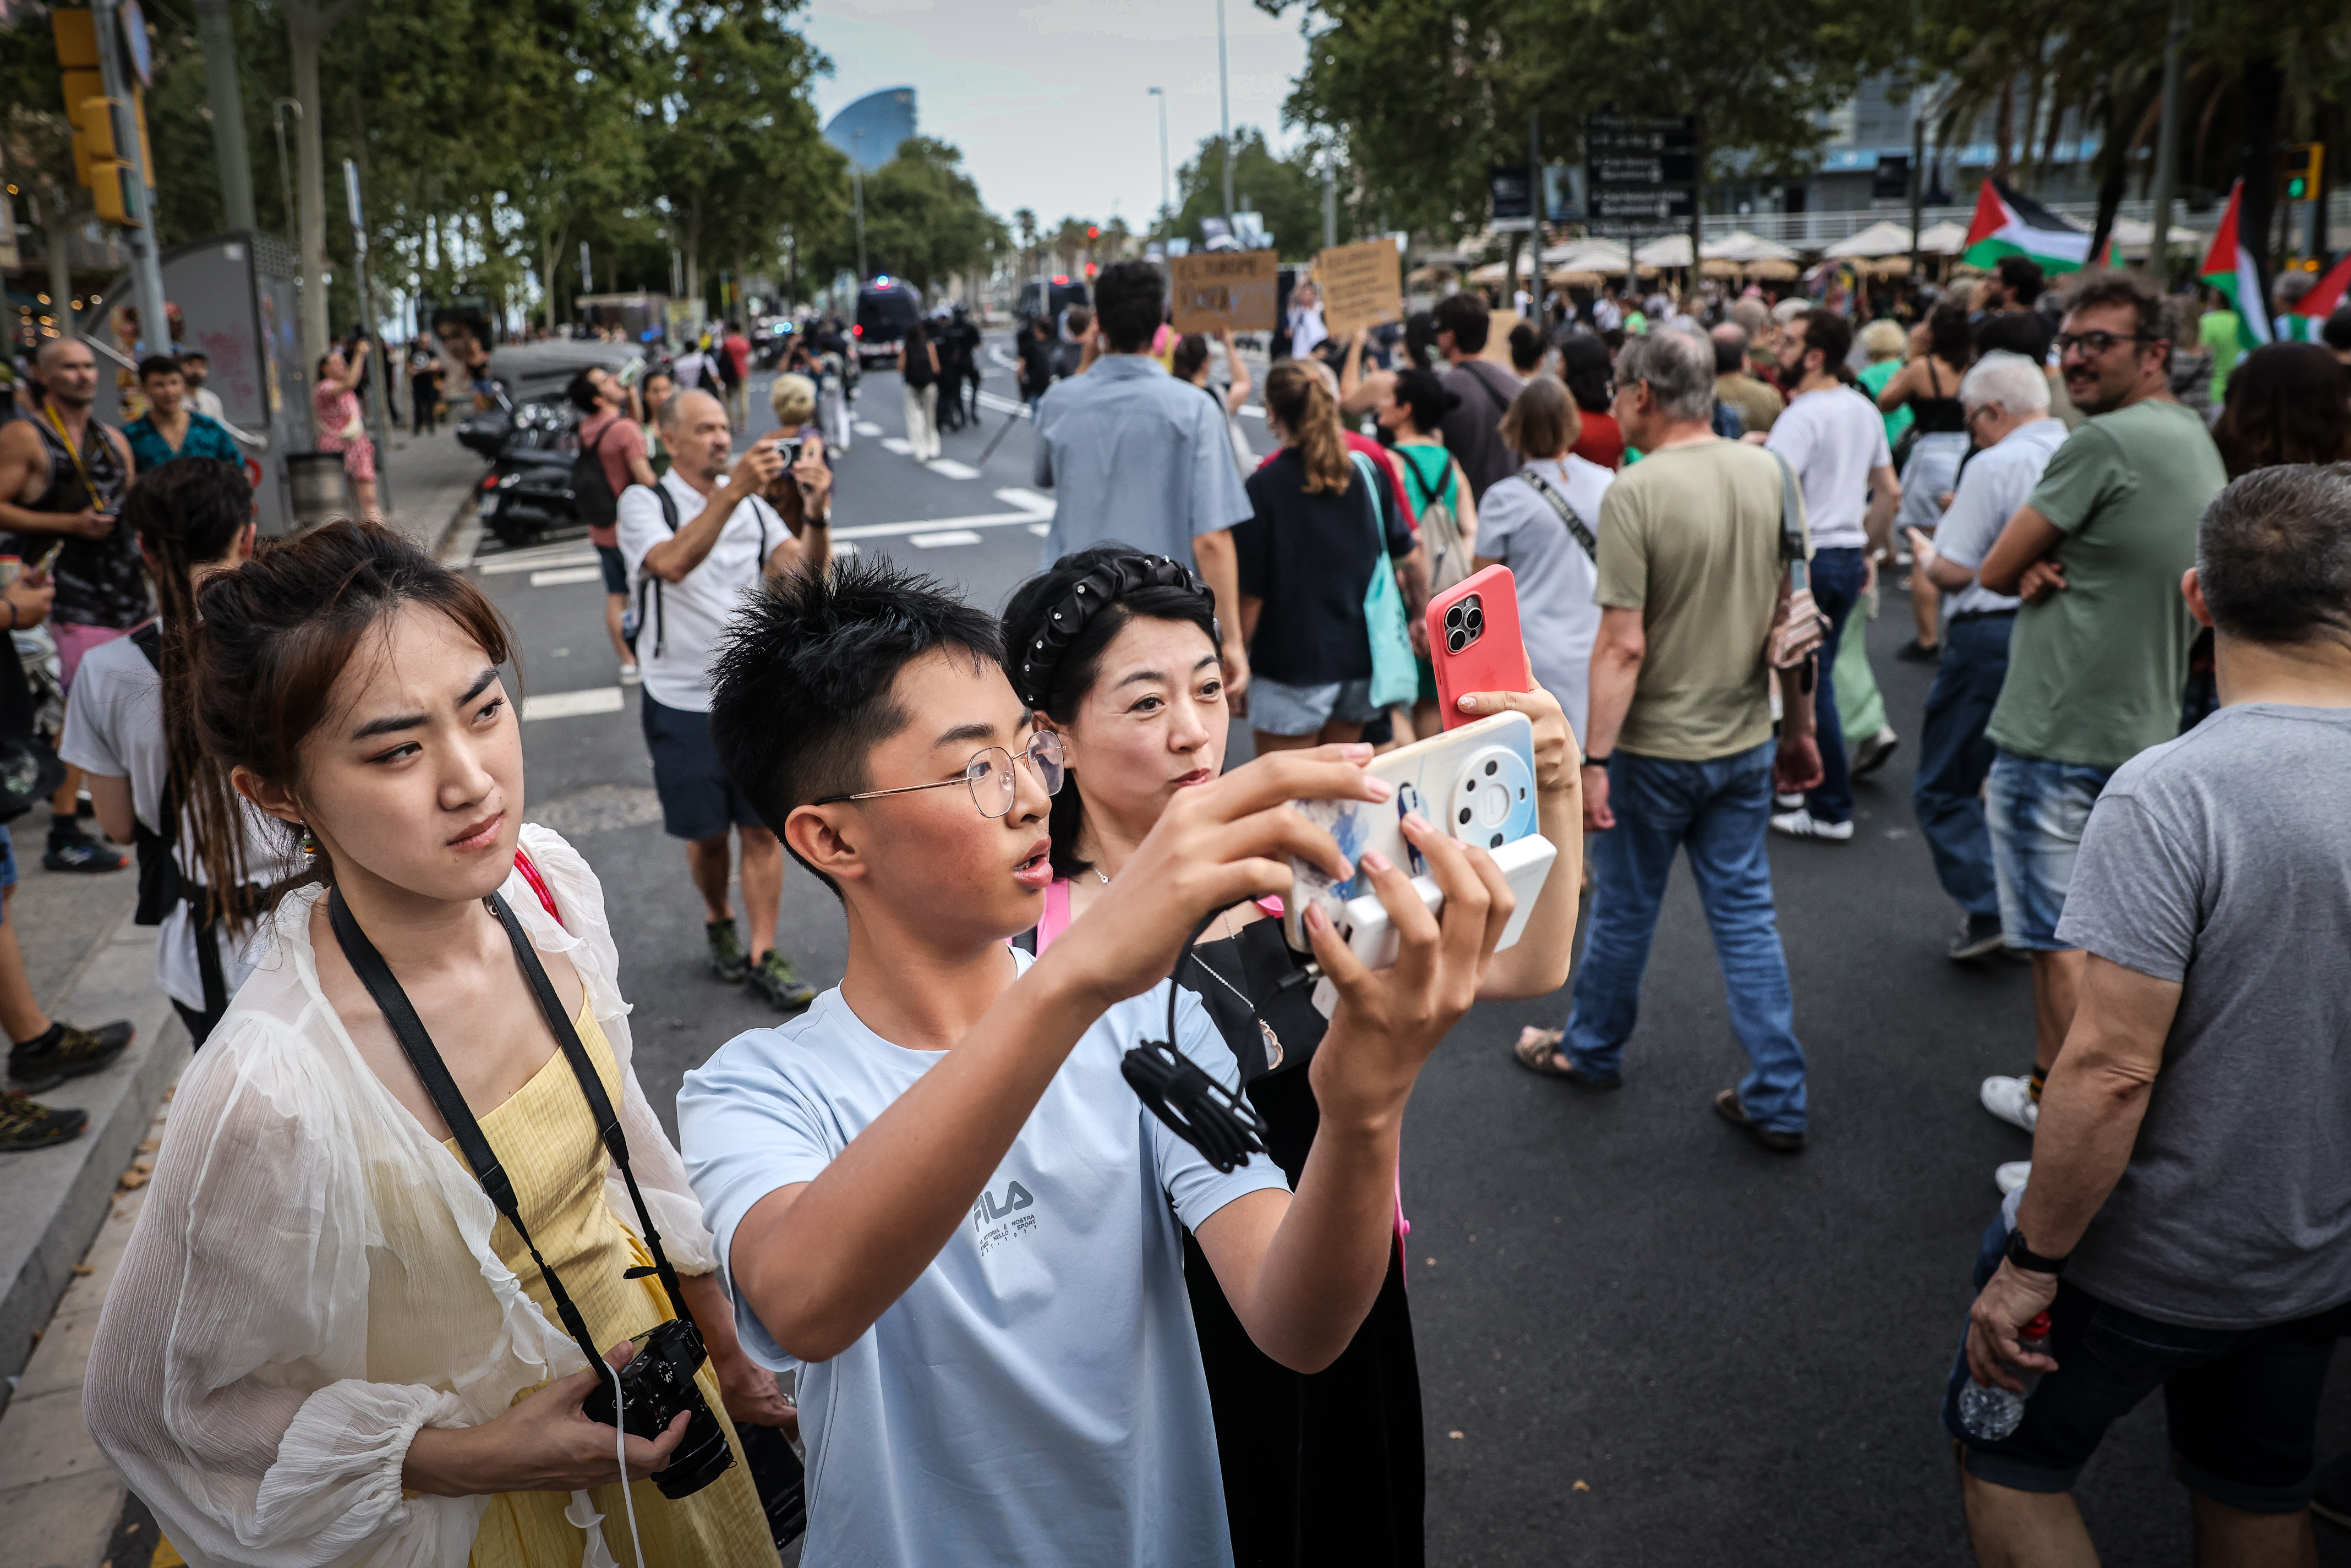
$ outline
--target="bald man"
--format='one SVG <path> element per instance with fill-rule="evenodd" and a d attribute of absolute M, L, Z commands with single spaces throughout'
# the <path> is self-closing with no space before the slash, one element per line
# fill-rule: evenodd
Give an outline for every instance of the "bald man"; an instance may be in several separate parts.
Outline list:
<path fill-rule="evenodd" d="M 58 653 L 61 682 L 69 687 L 83 655 L 99 644 L 121 636 L 151 618 L 149 592 L 133 535 L 119 518 L 133 464 L 126 439 L 93 417 L 100 378 L 94 352 L 78 339 L 56 339 L 40 348 L 35 368 L 46 396 L 30 418 L 0 424 L 0 553 L 18 556 L 28 569 L 56 549 L 47 576 L 57 589 L 48 625 Z M 124 868 L 127 856 L 81 830 L 76 813 L 80 776 L 71 769 L 57 794 L 43 865 L 51 870 L 101 873 Z"/>
<path fill-rule="evenodd" d="M 802 548 L 786 522 L 761 495 L 784 470 L 776 443 L 764 439 L 736 457 L 727 415 L 717 397 L 692 389 L 672 395 L 660 410 L 661 436 L 672 467 L 656 486 L 632 484 L 618 500 L 617 535 L 636 608 L 642 720 L 667 834 L 685 842 L 689 870 L 705 901 L 710 971 L 724 983 L 743 983 L 781 1012 L 804 1009 L 815 994 L 773 945 L 784 874 L 781 844 L 720 765 L 710 732 L 711 666 L 729 619 L 763 580 L 800 567 Z M 730 837 L 738 840 L 747 947 L 728 898 L 733 857 Z"/>

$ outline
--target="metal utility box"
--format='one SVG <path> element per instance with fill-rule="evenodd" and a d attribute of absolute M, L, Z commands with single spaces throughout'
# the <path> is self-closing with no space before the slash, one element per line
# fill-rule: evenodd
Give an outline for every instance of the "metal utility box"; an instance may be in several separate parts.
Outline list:
<path fill-rule="evenodd" d="M 260 443 L 242 446 L 255 493 L 261 535 L 278 536 L 297 528 L 288 476 L 288 458 L 314 447 L 310 371 L 299 353 L 297 252 L 274 235 L 236 233 L 212 236 L 170 250 L 160 258 L 165 295 L 182 315 L 181 347 L 204 352 L 211 364 L 207 387 L 221 397 L 225 421 Z"/>

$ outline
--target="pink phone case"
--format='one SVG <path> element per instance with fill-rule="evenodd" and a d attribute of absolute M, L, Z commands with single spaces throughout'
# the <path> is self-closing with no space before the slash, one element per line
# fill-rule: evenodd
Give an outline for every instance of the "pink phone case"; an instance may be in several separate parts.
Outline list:
<path fill-rule="evenodd" d="M 1503 566 L 1484 568 L 1431 600 L 1426 611 L 1427 635 L 1444 728 L 1449 732 L 1482 716 L 1460 711 L 1458 697 L 1477 691 L 1525 691 L 1531 688 L 1512 574 Z"/>

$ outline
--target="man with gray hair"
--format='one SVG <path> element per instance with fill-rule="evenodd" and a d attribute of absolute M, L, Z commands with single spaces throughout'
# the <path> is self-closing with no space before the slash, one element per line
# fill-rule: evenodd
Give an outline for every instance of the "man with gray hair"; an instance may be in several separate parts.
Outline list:
<path fill-rule="evenodd" d="M 1946 617 L 1939 663 L 1925 706 L 1919 762 L 1912 784 L 1914 810 L 1943 887 L 1962 909 L 1959 929 L 1946 950 L 1954 962 L 1982 959 L 2002 948 L 2002 929 L 1982 789 L 1996 750 L 1984 733 L 2007 671 L 2009 638 L 2021 600 L 1983 587 L 1974 574 L 2011 516 L 2022 506 L 2067 432 L 2063 421 L 2050 416 L 2048 384 L 2039 366 L 2022 355 L 1994 350 L 1977 361 L 1960 383 L 1959 396 L 1977 450 L 1964 463 L 1949 509 L 1931 538 L 1914 527 L 1907 535 L 1916 565 L 1943 594 Z"/>
<path fill-rule="evenodd" d="M 1614 413 L 1644 460 L 1620 472 L 1599 509 L 1596 598 L 1604 612 L 1592 659 L 1583 783 L 1594 892 L 1592 926 L 1564 1030 L 1526 1030 L 1513 1051 L 1521 1066 L 1590 1091 L 1617 1088 L 1661 900 L 1676 854 L 1686 849 L 1723 971 L 1731 1025 L 1751 1064 L 1743 1081 L 1714 1096 L 1715 1110 L 1774 1153 L 1801 1150 L 1806 1124 L 1805 1059 L 1792 1030 L 1792 990 L 1774 912 L 1765 839 L 1774 785 L 1798 791 L 1818 784 L 1822 765 L 1813 734 L 1812 681 L 1793 670 L 1779 676 L 1786 719 L 1775 752 L 1764 649 L 1782 582 L 1782 466 L 1766 452 L 1713 433 L 1714 348 L 1702 334 L 1667 328 L 1628 341 L 1616 365 Z"/>
<path fill-rule="evenodd" d="M 2351 1100 L 2341 1049 L 2351 1030 L 2351 840 L 2341 782 L 2351 774 L 2351 469 L 2283 464 L 2240 476 L 2202 511 L 2189 567 L 2174 578 L 2186 612 L 2211 630 L 2221 709 L 2192 730 L 2146 748 L 2115 770 L 2088 813 L 2057 933 L 2085 956 L 2075 1007 L 2040 1105 L 2032 1178 L 1984 1232 L 1965 1346 L 1948 1380 L 1943 1421 L 1959 1445 L 1964 1514 L 1979 1563 L 2091 1563 L 2095 1550 L 2071 1491 L 2107 1430 L 2159 1388 L 2166 1406 L 2170 1470 L 2191 1494 L 2198 1563 L 2316 1564 L 2310 1511 L 2315 1438 L 2331 1356 L 2351 1321 L 2351 1164 L 2340 1156 Z M 2018 1391 L 2025 1373 L 2043 1375 L 2008 1431 L 1968 1421 L 1971 1385 Z M 2029 1349 L 2022 1337 L 2044 1312 L 2045 1338 Z"/>

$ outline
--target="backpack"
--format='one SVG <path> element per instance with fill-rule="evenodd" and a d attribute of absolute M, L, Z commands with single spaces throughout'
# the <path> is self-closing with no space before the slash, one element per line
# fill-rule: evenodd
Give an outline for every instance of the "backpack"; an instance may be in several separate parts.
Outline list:
<path fill-rule="evenodd" d="M 632 656 L 637 654 L 639 640 L 647 624 L 648 601 L 654 615 L 660 612 L 662 578 L 651 572 L 643 570 L 640 577 L 633 614 L 624 628 L 624 639 Z M 668 532 L 674 536 L 681 524 L 675 501 L 664 483 L 651 487 L 659 504 L 662 516 Z M 654 651 L 657 656 L 664 652 L 665 645 L 665 625 L 664 630 L 656 633 Z"/>
<path fill-rule="evenodd" d="M 1471 569 L 1471 555 L 1464 541 L 1454 508 L 1445 497 L 1451 494 L 1449 477 L 1452 459 L 1448 452 L 1444 455 L 1447 477 L 1441 494 L 1428 487 L 1413 451 L 1443 452 L 1443 448 L 1395 448 L 1418 504 L 1418 534 L 1428 554 L 1431 595 L 1444 592 L 1469 576 Z"/>
<path fill-rule="evenodd" d="M 595 441 L 583 448 L 571 468 L 570 483 L 577 515 L 590 527 L 611 527 L 617 521 L 617 501 L 597 450 L 625 416 L 617 412 Z"/>
<path fill-rule="evenodd" d="M 192 933 L 197 950 L 199 974 L 206 1015 L 223 1012 L 229 998 L 219 945 L 220 909 L 207 888 L 186 883 L 175 854 L 181 814 L 176 787 L 167 775 L 159 810 L 163 825 L 162 832 L 151 831 L 143 822 L 133 822 L 137 877 L 133 924 L 158 927 L 183 902 L 191 906 Z M 161 675 L 160 623 L 152 619 L 128 637 L 155 670 Z"/>

